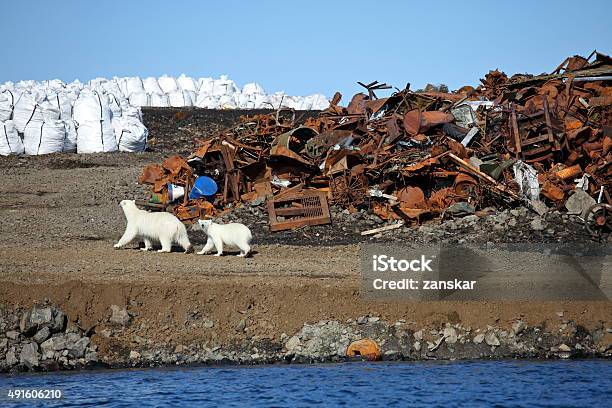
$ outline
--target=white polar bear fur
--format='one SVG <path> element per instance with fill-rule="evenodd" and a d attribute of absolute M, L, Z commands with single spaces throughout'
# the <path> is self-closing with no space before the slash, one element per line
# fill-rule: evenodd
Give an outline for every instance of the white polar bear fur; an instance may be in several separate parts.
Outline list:
<path fill-rule="evenodd" d="M 202 250 L 197 254 L 204 254 L 208 252 L 214 247 L 217 252 L 214 256 L 220 256 L 223 252 L 223 244 L 237 247 L 241 250 L 239 257 L 246 257 L 250 251 L 250 245 L 252 238 L 251 230 L 243 224 L 238 223 L 220 224 L 215 223 L 210 220 L 198 220 L 199 225 L 206 234 L 208 238 L 206 243 Z"/>
<path fill-rule="evenodd" d="M 127 220 L 126 230 L 121 238 L 113 247 L 119 248 L 138 238 L 144 241 L 145 247 L 141 250 L 146 251 L 151 249 L 154 241 L 160 242 L 162 248 L 157 252 L 170 252 L 173 242 L 178 244 L 187 252 L 192 248 L 184 224 L 172 214 L 165 212 L 150 212 L 139 209 L 136 205 L 134 200 L 123 200 L 120 204 L 123 210 Z"/>

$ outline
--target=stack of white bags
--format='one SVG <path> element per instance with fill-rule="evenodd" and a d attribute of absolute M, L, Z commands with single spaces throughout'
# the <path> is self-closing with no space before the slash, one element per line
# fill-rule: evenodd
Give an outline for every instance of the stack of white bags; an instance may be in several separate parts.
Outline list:
<path fill-rule="evenodd" d="M 37 155 L 58 152 L 69 152 L 88 153 L 118 151 L 139 152 L 146 148 L 148 131 L 142 123 L 141 107 L 196 107 L 212 109 L 274 109 L 285 107 L 301 110 L 318 110 L 328 108 L 329 102 L 320 94 L 303 97 L 286 96 L 282 93 L 266 94 L 261 86 L 255 83 L 246 84 L 241 91 L 233 81 L 222 75 L 219 79 L 205 78 L 195 79 L 182 75 L 177 78 L 167 76 L 145 78 L 131 77 L 107 79 L 97 78 L 84 85 L 79 80 L 67 84 L 59 80 L 39 82 L 33 81 L 8 82 L 0 85 L 0 155 L 19 154 Z"/>
<path fill-rule="evenodd" d="M 67 84 L 55 80 L 41 83 L 30 81 L 23 81 L 16 84 L 6 83 L 0 86 L 0 155 L 19 154 L 36 155 L 60 152 L 92 153 L 118 151 L 138 152 L 145 150 L 148 131 L 142 123 L 140 108 L 131 106 L 126 98 L 116 96 L 103 88 L 85 86 L 78 82 Z"/>

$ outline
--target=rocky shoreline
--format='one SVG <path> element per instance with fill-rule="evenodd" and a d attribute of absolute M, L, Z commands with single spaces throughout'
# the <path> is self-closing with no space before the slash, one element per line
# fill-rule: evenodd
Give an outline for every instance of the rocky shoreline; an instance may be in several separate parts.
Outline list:
<path fill-rule="evenodd" d="M 0 322 L 0 372 L 45 371 L 103 368 L 152 367 L 184 365 L 234 364 L 241 365 L 284 363 L 319 363 L 370 360 L 399 361 L 485 359 L 551 359 L 612 358 L 612 346 L 609 341 L 612 328 L 601 325 L 591 331 L 570 319 L 565 319 L 563 311 L 557 312 L 558 326 L 546 325 L 533 326 L 518 317 L 509 330 L 489 325 L 481 328 L 466 327 L 461 324 L 448 323 L 436 328 L 420 328 L 413 322 L 401 319 L 393 323 L 382 321 L 378 316 L 363 316 L 343 322 L 332 320 L 304 324 L 298 332 L 290 335 L 283 333 L 278 342 L 253 338 L 244 340 L 239 344 L 211 345 L 207 343 L 174 344 L 170 341 L 161 343 L 135 336 L 132 348 L 120 347 L 101 354 L 95 339 L 103 337 L 111 340 L 135 322 L 125 308 L 110 306 L 108 322 L 86 331 L 71 323 L 64 312 L 53 305 L 35 305 L 31 310 L 15 311 L 3 310 Z M 201 324 L 214 330 L 214 322 L 204 319 Z"/>

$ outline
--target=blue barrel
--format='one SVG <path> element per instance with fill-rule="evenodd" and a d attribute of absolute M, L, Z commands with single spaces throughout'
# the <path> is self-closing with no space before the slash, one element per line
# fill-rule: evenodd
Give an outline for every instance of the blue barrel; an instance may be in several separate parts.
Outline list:
<path fill-rule="evenodd" d="M 189 199 L 196 199 L 209 197 L 214 195 L 218 190 L 217 184 L 211 177 L 204 176 L 197 177 L 191 190 L 189 194 Z"/>

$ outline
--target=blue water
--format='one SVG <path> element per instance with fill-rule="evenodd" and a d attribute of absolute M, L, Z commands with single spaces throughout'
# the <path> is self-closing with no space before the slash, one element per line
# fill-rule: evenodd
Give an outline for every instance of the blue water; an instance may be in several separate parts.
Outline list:
<path fill-rule="evenodd" d="M 231 407 L 254 406 L 262 407 L 337 406 L 401 407 L 412 406 L 451 406 L 612 407 L 612 360 L 585 360 L 580 361 L 508 361 L 368 363 L 355 363 L 316 365 L 287 365 L 242 367 L 208 367 L 186 368 L 84 371 L 75 373 L 63 373 L 0 375 L 0 406 L 15 406 L 24 405 L 6 398 L 7 390 L 13 388 L 60 388 L 64 395 L 61 400 L 28 402 L 30 406 L 106 406 L 110 407 L 147 406 L 163 407 L 172 406 L 212 406 Z"/>

